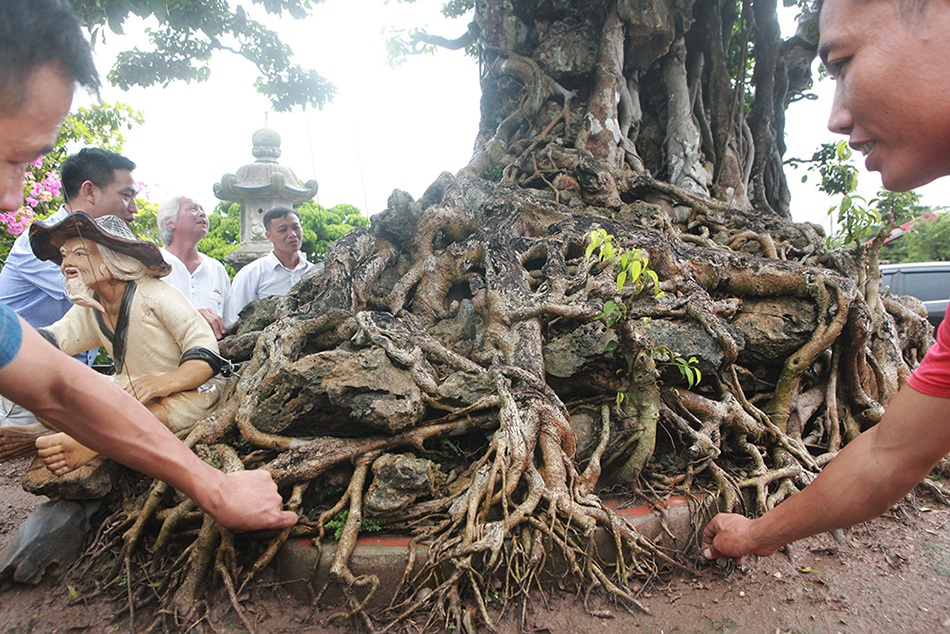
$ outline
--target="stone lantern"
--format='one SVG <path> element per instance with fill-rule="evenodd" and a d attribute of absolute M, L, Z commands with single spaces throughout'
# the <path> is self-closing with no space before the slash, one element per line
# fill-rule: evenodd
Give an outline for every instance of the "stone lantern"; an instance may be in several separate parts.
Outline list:
<path fill-rule="evenodd" d="M 276 206 L 291 206 L 315 198 L 319 186 L 314 179 L 302 184 L 291 169 L 279 164 L 281 138 L 277 132 L 269 128 L 263 128 L 253 133 L 252 137 L 254 162 L 239 168 L 235 174 L 226 174 L 213 187 L 214 196 L 223 201 L 240 203 L 241 207 L 241 246 L 226 257 L 227 262 L 236 270 L 253 260 L 269 253 L 272 246 L 264 236 L 263 215 Z"/>

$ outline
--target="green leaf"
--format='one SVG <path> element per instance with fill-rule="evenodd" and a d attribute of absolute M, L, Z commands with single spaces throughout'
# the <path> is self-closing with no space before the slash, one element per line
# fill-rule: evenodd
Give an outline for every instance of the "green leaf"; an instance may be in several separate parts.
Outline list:
<path fill-rule="evenodd" d="M 652 284 L 654 291 L 654 297 L 659 298 L 665 296 L 665 293 L 661 290 L 660 285 L 659 279 L 657 273 L 651 269 L 646 269 L 644 273 L 650 280 Z"/>
<path fill-rule="evenodd" d="M 638 260 L 634 260 L 629 267 L 631 281 L 635 282 L 640 279 L 643 269 L 643 265 L 642 261 Z"/>
<path fill-rule="evenodd" d="M 836 151 L 837 157 L 839 161 L 845 161 L 851 158 L 852 152 L 846 140 L 839 140 L 836 144 Z"/>

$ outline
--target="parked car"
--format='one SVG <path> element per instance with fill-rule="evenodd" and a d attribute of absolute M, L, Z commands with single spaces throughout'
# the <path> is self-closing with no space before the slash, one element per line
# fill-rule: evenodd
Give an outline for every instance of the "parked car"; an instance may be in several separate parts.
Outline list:
<path fill-rule="evenodd" d="M 908 295 L 920 299 L 926 307 L 929 321 L 937 328 L 944 317 L 950 296 L 950 262 L 915 262 L 913 263 L 889 264 L 880 266 L 882 277 L 882 288 L 894 295 Z"/>

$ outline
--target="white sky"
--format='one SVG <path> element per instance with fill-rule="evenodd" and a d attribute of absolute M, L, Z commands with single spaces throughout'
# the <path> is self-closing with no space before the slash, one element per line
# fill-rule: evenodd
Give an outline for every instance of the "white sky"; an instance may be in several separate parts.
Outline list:
<path fill-rule="evenodd" d="M 269 101 L 252 89 L 257 70 L 248 62 L 226 52 L 214 56 L 210 81 L 122 91 L 107 85 L 101 91 L 104 101 L 123 101 L 145 114 L 145 123 L 126 133 L 125 154 L 139 165 L 134 176 L 149 185 L 150 197 L 158 202 L 171 195 L 186 194 L 198 199 L 209 211 L 217 202 L 211 187 L 224 176 L 253 161 L 251 135 L 266 124 L 282 137 L 280 164 L 290 167 L 302 181 L 316 179 L 319 185 L 317 201 L 328 208 L 341 202 L 358 206 L 367 216 L 385 209 L 388 196 L 398 187 L 417 199 L 442 171 L 456 172 L 469 160 L 478 125 L 479 91 L 477 64 L 462 51 L 443 51 L 438 55 L 415 56 L 395 70 L 386 65 L 384 28 L 411 27 L 424 21 L 446 23 L 439 13 L 440 1 L 422 0 L 410 5 L 372 1 L 329 0 L 314 7 L 311 18 L 301 22 L 286 18 L 275 26 L 302 66 L 314 68 L 337 86 L 337 96 L 324 109 L 278 113 L 269 111 Z M 109 71 L 116 51 L 129 47 L 134 28 L 125 29 L 129 37 L 110 34 L 106 46 L 97 47 L 96 58 L 103 76 Z M 452 38 L 464 32 L 465 20 L 439 30 Z"/>
<path fill-rule="evenodd" d="M 417 199 L 442 171 L 455 172 L 468 162 L 477 129 L 480 97 L 477 64 L 461 51 L 440 51 L 435 55 L 414 56 L 395 70 L 386 65 L 384 30 L 422 25 L 443 36 L 456 37 L 465 31 L 465 20 L 447 21 L 439 15 L 442 0 L 419 0 L 409 5 L 379 0 L 328 0 L 314 6 L 311 17 L 303 22 L 287 18 L 273 26 L 292 49 L 299 64 L 316 69 L 337 86 L 337 97 L 321 110 L 270 113 L 267 100 L 252 89 L 256 70 L 247 62 L 225 52 L 215 55 L 209 82 L 123 91 L 105 85 L 103 99 L 124 102 L 145 113 L 145 123 L 126 134 L 125 154 L 139 165 L 135 177 L 149 185 L 150 198 L 159 203 L 170 195 L 189 194 L 210 210 L 217 202 L 211 187 L 225 174 L 253 161 L 251 135 L 266 124 L 282 136 L 281 164 L 289 166 L 302 181 L 316 179 L 319 184 L 318 202 L 328 208 L 340 203 L 354 204 L 368 216 L 383 210 L 393 189 L 403 189 Z M 827 81 L 816 88 L 819 100 L 794 103 L 787 112 L 787 157 L 809 158 L 820 143 L 837 139 L 825 127 L 834 85 Z M 815 175 L 804 186 L 800 181 L 802 170 L 788 170 L 794 220 L 827 223 L 826 212 L 832 203 L 815 189 Z M 96 50 L 101 73 L 107 73 L 116 51 L 129 47 L 136 29 L 127 27 L 127 36 L 113 36 Z M 950 179 L 944 178 L 920 190 L 927 205 L 950 205 Z M 880 186 L 879 176 L 862 171 L 860 192 L 870 198 Z M 780 8 L 784 13 L 784 30 L 794 29 L 794 11 Z"/>

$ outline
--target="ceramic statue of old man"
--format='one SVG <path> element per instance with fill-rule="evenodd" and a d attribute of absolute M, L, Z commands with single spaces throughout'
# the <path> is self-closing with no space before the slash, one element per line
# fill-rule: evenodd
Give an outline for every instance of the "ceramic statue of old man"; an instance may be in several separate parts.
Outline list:
<path fill-rule="evenodd" d="M 116 216 L 91 217 L 79 211 L 52 225 L 37 221 L 30 228 L 31 247 L 39 259 L 57 262 L 66 278 L 67 293 L 75 305 L 62 319 L 39 331 L 54 345 L 69 355 L 103 346 L 112 357 L 116 370 L 114 381 L 143 404 L 173 432 L 188 429 L 215 407 L 222 393 L 223 379 L 216 377 L 224 361 L 218 354 L 217 340 L 207 322 L 178 290 L 158 279 L 171 271 L 156 245 L 136 239 L 124 222 Z M 58 476 L 69 472 L 91 460 L 97 454 L 62 432 L 37 438 L 36 444 L 45 466 Z"/>

